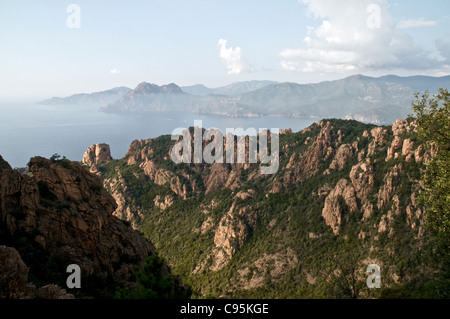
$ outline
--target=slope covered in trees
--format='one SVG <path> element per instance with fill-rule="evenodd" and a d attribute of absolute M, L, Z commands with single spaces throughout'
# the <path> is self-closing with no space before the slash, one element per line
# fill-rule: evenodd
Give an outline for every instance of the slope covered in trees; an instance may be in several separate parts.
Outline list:
<path fill-rule="evenodd" d="M 280 167 L 275 175 L 260 175 L 260 164 L 175 164 L 169 157 L 174 142 L 167 136 L 133 142 L 125 158 L 99 163 L 97 168 L 105 186 L 118 202 L 116 215 L 129 221 L 152 241 L 176 274 L 192 286 L 196 297 L 328 298 L 417 297 L 435 296 L 435 289 L 429 283 L 434 269 L 426 252 L 430 233 L 424 228 L 424 206 L 419 199 L 423 186 L 422 175 L 427 165 L 436 154 L 435 149 L 428 146 L 418 134 L 416 122 L 411 118 L 397 121 L 391 126 L 378 126 L 337 119 L 323 120 L 298 133 L 287 131 L 280 135 Z M 381 289 L 369 289 L 366 284 L 368 265 L 377 264 L 381 270 Z"/>

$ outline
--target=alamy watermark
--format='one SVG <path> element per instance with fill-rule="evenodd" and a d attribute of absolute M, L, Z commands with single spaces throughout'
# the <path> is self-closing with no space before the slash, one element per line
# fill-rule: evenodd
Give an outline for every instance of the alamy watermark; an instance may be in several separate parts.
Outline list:
<path fill-rule="evenodd" d="M 203 132 L 202 120 L 194 120 L 193 137 L 187 128 L 178 128 L 172 131 L 171 139 L 177 142 L 172 149 L 171 154 L 172 161 L 176 163 L 224 163 L 225 156 L 225 162 L 231 164 L 235 163 L 242 164 L 246 163 L 253 164 L 258 162 L 258 156 L 261 164 L 269 164 L 266 166 L 261 165 L 260 170 L 261 174 L 274 174 L 278 171 L 279 165 L 279 128 L 272 128 L 270 132 L 266 129 L 261 129 L 249 128 L 245 130 L 241 128 L 226 128 L 225 147 L 224 149 L 224 138 L 222 132 L 217 129 L 208 129 Z M 269 136 L 270 138 L 270 155 L 268 148 Z M 203 141 L 208 142 L 203 149 Z"/>
<path fill-rule="evenodd" d="M 367 267 L 366 272 L 370 273 L 366 281 L 366 284 L 369 289 L 377 288 L 381 288 L 381 267 L 376 264 L 372 264 Z"/>
<path fill-rule="evenodd" d="M 72 273 L 68 277 L 66 281 L 66 283 L 67 287 L 71 289 L 76 288 L 81 288 L 81 270 L 79 265 L 75 264 L 70 264 L 66 269 L 67 274 L 68 273 Z"/>
<path fill-rule="evenodd" d="M 369 15 L 366 21 L 366 24 L 369 29 L 380 29 L 381 27 L 381 7 L 377 4 L 371 4 L 367 6 L 366 11 Z"/>
<path fill-rule="evenodd" d="M 67 17 L 66 23 L 67 27 L 72 29 L 75 28 L 81 28 L 81 10 L 79 5 L 75 4 L 71 4 L 67 6 L 66 11 L 66 12 L 71 14 Z"/>

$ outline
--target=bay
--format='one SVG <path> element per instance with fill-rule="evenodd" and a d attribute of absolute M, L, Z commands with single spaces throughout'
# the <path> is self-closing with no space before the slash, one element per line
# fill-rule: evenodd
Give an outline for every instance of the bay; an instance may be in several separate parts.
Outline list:
<path fill-rule="evenodd" d="M 113 158 L 123 158 L 133 140 L 152 138 L 171 133 L 176 128 L 186 128 L 194 125 L 194 120 L 201 120 L 204 128 L 218 128 L 225 132 L 226 128 L 268 128 L 291 129 L 296 132 L 310 125 L 319 119 L 309 118 L 263 117 L 255 118 L 235 118 L 178 112 L 148 112 L 144 114 L 115 114 L 100 112 L 99 106 L 91 105 L 39 105 L 27 102 L 0 102 L 0 155 L 14 167 L 25 167 L 31 157 L 38 156 L 49 158 L 55 153 L 74 161 L 81 161 L 83 154 L 90 145 L 100 143 L 106 143 L 110 145 Z"/>

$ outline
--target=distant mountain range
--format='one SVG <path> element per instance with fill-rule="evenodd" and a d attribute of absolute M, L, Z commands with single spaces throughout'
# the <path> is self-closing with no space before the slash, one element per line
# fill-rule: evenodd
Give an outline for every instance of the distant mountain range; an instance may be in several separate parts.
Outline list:
<path fill-rule="evenodd" d="M 245 93 L 259 89 L 273 84 L 280 83 L 275 81 L 247 81 L 245 82 L 239 82 L 213 89 L 207 87 L 202 84 L 199 84 L 191 86 L 186 86 L 182 87 L 182 90 L 187 93 L 193 95 L 199 95 L 203 96 L 208 95 L 236 95 Z"/>
<path fill-rule="evenodd" d="M 364 122 L 380 124 L 393 123 L 396 119 L 405 117 L 411 113 L 411 105 L 416 91 L 423 93 L 426 89 L 433 93 L 441 87 L 450 88 L 450 76 L 440 77 L 419 76 L 403 77 L 389 75 L 376 78 L 359 75 L 355 75 L 339 80 L 322 82 L 314 84 L 282 83 L 270 81 L 251 81 L 234 83 L 223 87 L 212 89 L 200 84 L 192 86 L 180 87 L 174 84 L 160 86 L 143 82 L 133 90 L 123 87 L 91 94 L 79 94 L 66 98 L 53 98 L 40 103 L 45 104 L 95 104 L 101 106 L 101 111 L 119 113 L 155 111 L 178 111 L 236 117 L 247 117 L 270 116 L 334 118 L 353 119 Z"/>
<path fill-rule="evenodd" d="M 126 87 L 118 87 L 109 90 L 88 94 L 84 93 L 80 94 L 76 94 L 65 98 L 58 97 L 54 97 L 40 102 L 37 104 L 48 105 L 91 105 L 106 105 L 113 102 L 117 100 L 125 94 L 132 90 Z"/>

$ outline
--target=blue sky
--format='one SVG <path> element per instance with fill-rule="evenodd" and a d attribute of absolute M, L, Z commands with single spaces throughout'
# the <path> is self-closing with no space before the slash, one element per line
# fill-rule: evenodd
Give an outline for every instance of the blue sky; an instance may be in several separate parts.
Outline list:
<path fill-rule="evenodd" d="M 181 86 L 202 83 L 210 87 L 216 87 L 238 81 L 255 80 L 270 80 L 306 83 L 337 79 L 357 73 L 374 76 L 389 74 L 407 75 L 420 74 L 437 76 L 450 74 L 450 2 L 446 0 L 410 1 L 400 0 L 221 0 L 150 0 L 144 1 L 90 0 L 54 1 L 0 0 L 0 99 L 37 99 L 103 90 L 118 86 L 134 87 L 143 81 L 159 84 L 176 83 Z M 74 3 L 80 11 L 66 11 Z"/>

